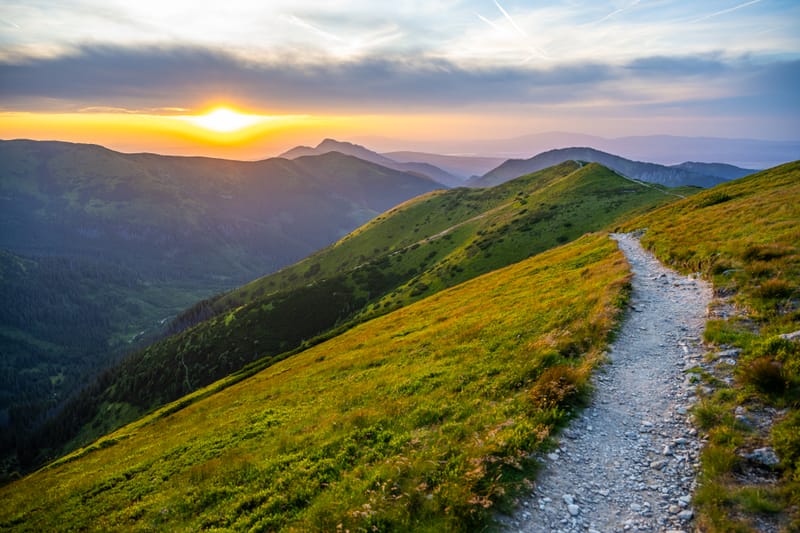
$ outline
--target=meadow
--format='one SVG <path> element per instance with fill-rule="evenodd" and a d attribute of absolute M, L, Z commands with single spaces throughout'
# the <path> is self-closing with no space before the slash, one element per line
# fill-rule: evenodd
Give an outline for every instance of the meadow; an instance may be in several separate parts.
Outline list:
<path fill-rule="evenodd" d="M 198 530 L 473 531 L 489 524 L 492 510 L 512 504 L 515 492 L 530 485 L 536 452 L 547 449 L 553 429 L 564 422 L 588 391 L 587 377 L 599 362 L 628 295 L 628 265 L 612 241 L 599 233 L 478 278 L 361 325 L 225 388 L 197 392 L 176 406 L 168 406 L 23 479 L 0 489 L 0 528 L 24 531 L 71 530 L 194 531 Z"/>

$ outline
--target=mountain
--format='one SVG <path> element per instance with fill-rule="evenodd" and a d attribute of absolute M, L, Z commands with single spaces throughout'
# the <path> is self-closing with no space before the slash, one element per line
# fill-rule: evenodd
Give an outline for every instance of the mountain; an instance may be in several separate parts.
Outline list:
<path fill-rule="evenodd" d="M 181 278 L 232 277 L 237 283 L 286 265 L 331 242 L 377 214 L 405 200 L 438 187 L 436 183 L 341 154 L 328 154 L 291 161 L 278 158 L 255 162 L 119 153 L 97 146 L 50 142 L 0 141 L 0 228 L 0 247 L 22 254 L 38 253 L 100 256 L 134 263 L 137 267 L 179 274 Z"/>
<path fill-rule="evenodd" d="M 590 135 L 565 132 L 547 132 L 509 138 L 454 141 L 433 141 L 399 140 L 376 137 L 362 137 L 355 140 L 377 148 L 382 152 L 389 152 L 398 146 L 409 147 L 425 152 L 467 154 L 503 158 L 526 158 L 536 153 L 573 146 L 584 146 L 619 155 L 628 159 L 672 165 L 685 161 L 721 162 L 747 168 L 763 169 L 800 159 L 800 141 L 782 141 L 665 135 L 633 136 L 617 138 L 608 138 Z"/>
<path fill-rule="evenodd" d="M 19 446 L 23 435 L 118 356 L 163 332 L 166 324 L 193 303 L 283 267 L 332 242 L 386 209 L 440 186 L 433 181 L 337 153 L 308 157 L 247 162 L 120 153 L 97 146 L 53 142 L 1 141 L 0 148 L 0 289 L 5 307 L 0 314 L 0 447 Z"/>
<path fill-rule="evenodd" d="M 473 531 L 490 527 L 493 512 L 511 505 L 522 490 L 529 493 L 536 467 L 532 458 L 552 448 L 551 434 L 586 396 L 589 375 L 602 358 L 610 335 L 626 307 L 630 272 L 624 258 L 604 233 L 596 233 L 490 272 L 369 320 L 263 368 L 252 367 L 163 407 L 30 475 L 0 488 L 0 528 L 20 531 L 138 529 L 195 530 L 199 529 Z M 778 362 L 793 386 L 797 381 L 798 345 L 777 335 L 800 328 L 796 308 L 789 309 L 798 290 L 797 216 L 800 162 L 730 182 L 617 223 L 628 231 L 650 227 L 643 239 L 662 259 L 689 272 L 699 272 L 740 295 L 757 314 L 755 323 L 734 318 L 709 322 L 706 335 L 745 345 L 735 368 L 751 369 L 766 356 Z M 701 432 L 713 427 L 707 444 L 715 453 L 700 456 L 707 473 L 692 505 L 700 516 L 721 528 L 753 529 L 746 520 L 765 507 L 752 505 L 749 486 L 730 494 L 731 472 L 751 468 L 737 453 L 772 437 L 783 460 L 760 490 L 773 497 L 770 509 L 793 508 L 798 445 L 796 387 L 781 388 L 780 418 L 768 436 L 749 428 L 733 417 L 735 402 L 746 396 L 748 411 L 771 400 L 752 385 L 740 387 L 738 373 L 730 382 L 708 383 L 723 390 L 702 399 L 695 411 Z M 454 239 L 471 224 L 479 231 L 511 232 L 523 209 L 550 209 L 533 192 L 552 187 L 548 202 L 584 184 L 585 202 L 572 205 L 580 213 L 599 214 L 628 190 L 657 189 L 634 184 L 596 165 L 569 164 L 491 189 L 438 192 L 400 207 L 338 244 L 361 239 L 376 245 L 375 230 L 395 231 L 421 215 L 424 204 L 455 193 L 465 195 L 455 211 L 478 210 L 461 224 L 394 259 Z M 603 200 L 608 185 L 617 185 L 606 206 L 592 209 L 594 201 Z M 328 268 L 321 260 L 296 266 L 300 272 Z M 237 313 L 225 317 L 229 328 L 246 317 Z M 202 324 L 188 344 L 201 340 Z"/>
<path fill-rule="evenodd" d="M 76 442 L 82 442 L 163 404 L 205 386 L 252 363 L 262 367 L 355 325 L 405 306 L 447 288 L 607 226 L 624 215 L 677 198 L 664 190 L 631 182 L 603 167 L 567 162 L 489 189 L 457 189 L 432 192 L 392 209 L 332 245 L 291 266 L 225 294 L 199 303 L 172 322 L 174 335 L 133 354 L 103 376 L 96 385 L 67 405 L 48 430 L 24 447 L 29 451 L 73 436 L 78 427 L 83 429 Z"/>
<path fill-rule="evenodd" d="M 468 156 L 444 155 L 421 152 L 405 151 L 396 151 L 382 154 L 382 155 L 400 163 L 416 162 L 422 162 L 437 166 L 449 173 L 461 178 L 465 181 L 474 176 L 480 176 L 504 162 L 504 158 Z"/>
<path fill-rule="evenodd" d="M 725 180 L 731 180 L 736 179 L 758 172 L 756 169 L 746 169 L 727 164 L 717 163 L 683 162 L 677 165 L 673 165 L 672 168 L 678 168 L 698 174 L 712 176 L 721 178 Z"/>
<path fill-rule="evenodd" d="M 399 162 L 359 145 L 330 139 L 325 139 L 316 147 L 299 146 L 285 152 L 278 157 L 293 159 L 303 156 L 314 155 L 321 155 L 331 152 L 337 152 L 345 154 L 403 172 L 407 172 L 416 175 L 427 177 L 449 187 L 455 187 L 463 184 L 463 179 L 426 162 L 416 161 Z"/>
<path fill-rule="evenodd" d="M 22 479 L 0 488 L 0 529 L 20 531 L 144 529 L 181 530 L 331 530 L 474 531 L 490 527 L 494 510 L 508 508 L 522 491 L 529 493 L 537 469 L 533 459 L 552 448 L 551 434 L 585 400 L 591 371 L 603 360 L 607 342 L 628 303 L 630 272 L 624 257 L 604 233 L 595 233 L 444 289 L 311 343 L 280 361 L 263 361 L 171 403 Z M 797 524 L 796 487 L 800 441 L 798 406 L 800 351 L 784 334 L 800 329 L 797 301 L 800 268 L 796 224 L 800 202 L 800 162 L 761 172 L 652 209 L 645 195 L 669 192 L 631 182 L 597 165 L 568 163 L 489 189 L 438 191 L 395 208 L 328 249 L 371 252 L 399 268 L 378 271 L 362 258 L 352 258 L 354 280 L 406 269 L 405 259 L 449 252 L 488 266 L 506 253 L 525 253 L 533 238 L 571 230 L 584 216 L 615 219 L 617 229 L 646 231 L 642 240 L 665 262 L 712 279 L 720 295 L 735 293 L 739 311 L 755 314 L 746 321 L 737 316 L 709 321 L 705 340 L 737 346 L 741 353 L 733 356 L 735 373 L 727 382 L 690 369 L 702 397 L 694 411 L 700 430 L 709 434 L 700 460 L 705 475 L 692 504 L 699 518 L 720 530 L 753 530 L 751 518 L 763 524 L 765 503 L 786 524 Z M 237 292 L 235 297 L 255 299 L 216 318 L 222 346 L 237 340 L 236 329 L 255 309 L 265 278 Z M 766 442 L 780 455 L 781 463 L 768 471 L 770 482 L 757 485 L 757 505 L 753 505 L 753 487 L 732 484 L 752 480 L 756 469 L 739 454 Z M 321 255 L 290 267 L 282 280 L 299 284 L 303 274 L 322 282 L 339 257 Z M 733 416 L 742 400 L 747 417 L 780 413 L 771 431 L 755 430 Z M 182 340 L 186 353 L 203 350 L 208 324 L 198 324 Z M 429 231 L 441 230 L 420 241 L 415 236 L 428 216 Z M 376 247 L 389 235 L 403 239 L 394 249 Z M 623 198 L 630 207 L 617 215 L 603 214 Z M 185 359 L 172 359 L 172 367 L 184 370 Z M 759 369 L 762 379 L 746 380 Z M 720 389 L 706 397 L 706 386 Z M 267 329 L 262 321 L 250 329 Z"/>
<path fill-rule="evenodd" d="M 600 163 L 627 177 L 645 182 L 655 183 L 671 187 L 686 186 L 710 187 L 725 181 L 725 178 L 714 175 L 697 173 L 682 167 L 666 167 L 662 165 L 628 160 L 621 157 L 590 148 L 565 148 L 545 152 L 526 160 L 511 159 L 479 178 L 470 180 L 469 185 L 477 187 L 492 186 L 518 176 L 570 160 Z M 696 165 L 692 168 L 719 168 L 715 166 L 701 167 Z"/>

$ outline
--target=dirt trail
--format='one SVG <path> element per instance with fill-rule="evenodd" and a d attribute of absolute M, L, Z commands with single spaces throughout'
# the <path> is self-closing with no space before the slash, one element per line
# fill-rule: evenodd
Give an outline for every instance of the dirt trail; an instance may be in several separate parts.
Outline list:
<path fill-rule="evenodd" d="M 558 450 L 547 455 L 532 494 L 522 502 L 515 516 L 498 518 L 509 531 L 544 532 L 691 531 L 692 527 L 691 495 L 695 485 L 695 470 L 700 448 L 696 433 L 687 420 L 687 411 L 694 400 L 693 387 L 685 370 L 697 364 L 703 357 L 701 336 L 712 291 L 705 282 L 680 275 L 666 268 L 641 247 L 637 238 L 629 234 L 612 235 L 630 263 L 634 274 L 630 310 L 609 353 L 610 362 L 594 378 L 595 391 L 591 405 L 562 432 Z"/>

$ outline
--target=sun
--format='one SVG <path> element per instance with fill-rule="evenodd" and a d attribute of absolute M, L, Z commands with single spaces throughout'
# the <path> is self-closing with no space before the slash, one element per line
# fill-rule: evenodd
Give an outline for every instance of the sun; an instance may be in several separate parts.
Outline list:
<path fill-rule="evenodd" d="M 241 113 L 226 107 L 218 107 L 211 110 L 205 114 L 196 116 L 184 117 L 187 121 L 203 128 L 220 133 L 231 133 L 261 123 L 265 117 Z"/>

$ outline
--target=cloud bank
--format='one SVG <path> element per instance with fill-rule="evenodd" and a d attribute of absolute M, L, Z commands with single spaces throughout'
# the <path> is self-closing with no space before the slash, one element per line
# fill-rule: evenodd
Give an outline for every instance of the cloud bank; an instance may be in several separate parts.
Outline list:
<path fill-rule="evenodd" d="M 642 57 L 621 65 L 598 62 L 580 62 L 537 67 L 517 66 L 468 68 L 440 58 L 371 58 L 335 63 L 300 57 L 287 57 L 283 61 L 252 62 L 219 50 L 188 46 L 134 48 L 115 46 L 83 46 L 66 55 L 49 58 L 29 58 L 0 62 L 0 100 L 6 110 L 76 110 L 90 106 L 136 109 L 203 106 L 210 98 L 229 99 L 258 109 L 285 112 L 325 112 L 333 109 L 366 112 L 378 110 L 426 110 L 444 105 L 459 108 L 473 106 L 601 104 L 683 106 L 714 99 L 740 99 L 752 113 L 773 109 L 777 101 L 795 111 L 800 109 L 796 95 L 800 93 L 800 60 L 758 63 L 744 59 L 730 61 L 717 54 L 703 57 Z"/>

